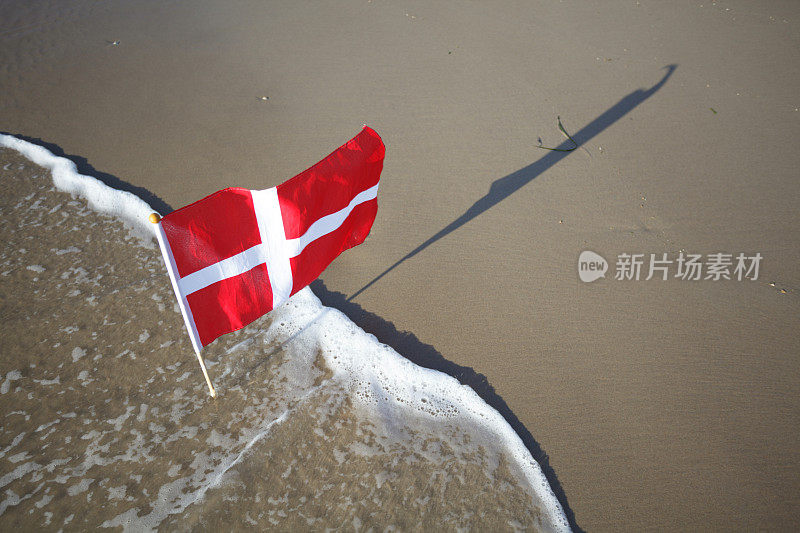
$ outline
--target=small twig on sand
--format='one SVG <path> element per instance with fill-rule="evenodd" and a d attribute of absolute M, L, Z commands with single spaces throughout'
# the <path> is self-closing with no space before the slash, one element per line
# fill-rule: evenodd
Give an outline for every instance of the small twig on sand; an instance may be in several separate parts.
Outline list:
<path fill-rule="evenodd" d="M 541 138 L 539 138 L 539 145 L 536 146 L 542 149 L 561 152 L 569 152 L 575 150 L 579 146 L 577 142 L 568 134 L 562 124 L 559 115 L 558 118 L 558 128 L 575 146 L 568 148 L 553 148 L 542 146 Z"/>

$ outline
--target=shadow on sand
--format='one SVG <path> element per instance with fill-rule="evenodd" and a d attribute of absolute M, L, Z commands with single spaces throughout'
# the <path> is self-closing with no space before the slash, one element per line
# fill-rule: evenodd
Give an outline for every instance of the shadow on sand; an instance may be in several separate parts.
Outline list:
<path fill-rule="evenodd" d="M 486 195 L 477 200 L 466 212 L 397 261 L 352 295 L 350 299 L 355 298 L 383 277 L 405 261 L 416 255 L 440 239 L 453 232 L 502 201 L 569 155 L 571 151 L 551 151 L 530 165 L 494 181 Z M 677 65 L 672 64 L 664 67 L 667 71 L 658 83 L 646 90 L 640 89 L 629 94 L 582 129 L 572 136 L 577 146 L 567 140 L 557 147 L 558 150 L 566 150 L 583 146 L 588 141 L 613 124 L 656 92 L 664 85 L 677 67 Z"/>
<path fill-rule="evenodd" d="M 492 183 L 487 193 L 456 219 L 408 253 L 350 296 L 328 290 L 320 279 L 310 285 L 324 305 L 339 309 L 361 328 L 377 337 L 379 341 L 390 346 L 415 364 L 447 373 L 475 390 L 484 401 L 498 411 L 520 437 L 532 455 L 540 465 L 551 487 L 562 506 L 572 529 L 576 531 L 583 531 L 578 525 L 565 493 L 554 471 L 550 465 L 548 456 L 526 428 L 514 414 L 503 399 L 495 391 L 485 376 L 468 367 L 464 367 L 447 360 L 432 346 L 423 343 L 411 333 L 398 331 L 392 323 L 366 311 L 352 301 L 358 296 L 405 261 L 415 256 L 440 239 L 455 231 L 508 197 L 569 155 L 570 151 L 548 151 L 545 155 L 533 163 Z M 664 67 L 666 72 L 658 82 L 648 89 L 640 89 L 633 91 L 572 136 L 577 147 L 581 147 L 598 134 L 616 122 L 659 90 L 668 80 L 678 66 L 671 64 Z M 565 150 L 573 148 L 573 143 L 565 140 L 557 149 Z"/>

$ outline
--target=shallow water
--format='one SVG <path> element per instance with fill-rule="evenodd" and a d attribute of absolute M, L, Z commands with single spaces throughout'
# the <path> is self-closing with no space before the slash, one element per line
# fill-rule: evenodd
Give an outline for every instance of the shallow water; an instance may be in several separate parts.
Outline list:
<path fill-rule="evenodd" d="M 295 528 L 395 529 L 472 528 L 481 530 L 566 529 L 565 519 L 538 467 L 505 422 L 474 393 L 443 374 L 415 366 L 356 327 L 338 311 L 323 307 L 308 289 L 247 328 L 218 340 L 203 352 L 220 397 L 209 398 L 155 242 L 116 217 L 91 210 L 85 200 L 54 189 L 51 173 L 11 150 L 0 148 L 0 176 L 5 192 L 0 198 L 0 421 L 0 522 L 4 528 L 84 529 L 100 526 L 128 529 Z"/>

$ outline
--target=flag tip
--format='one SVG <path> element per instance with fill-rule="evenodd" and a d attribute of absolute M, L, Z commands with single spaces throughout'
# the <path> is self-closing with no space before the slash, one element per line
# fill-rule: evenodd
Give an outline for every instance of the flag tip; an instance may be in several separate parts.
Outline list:
<path fill-rule="evenodd" d="M 158 224 L 161 218 L 159 214 L 154 212 L 149 215 L 148 219 L 151 223 L 156 224 Z"/>

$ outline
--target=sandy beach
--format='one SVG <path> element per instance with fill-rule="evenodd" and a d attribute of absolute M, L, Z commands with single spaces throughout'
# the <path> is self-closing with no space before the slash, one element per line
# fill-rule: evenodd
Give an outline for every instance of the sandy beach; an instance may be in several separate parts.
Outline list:
<path fill-rule="evenodd" d="M 316 295 L 415 364 L 444 371 L 470 386 L 505 418 L 541 465 L 573 528 L 588 531 L 695 530 L 793 530 L 800 524 L 800 268 L 800 154 L 800 6 L 794 2 L 697 1 L 531 2 L 438 3 L 368 0 L 327 4 L 197 1 L 0 3 L 0 132 L 18 136 L 75 161 L 80 172 L 135 193 L 164 214 L 229 185 L 261 190 L 279 184 L 319 160 L 368 124 L 381 134 L 387 149 L 376 222 L 366 243 L 342 255 L 311 287 Z M 730 280 L 676 278 L 679 254 L 731 254 Z M 578 277 L 578 257 L 588 249 L 608 260 L 607 277 L 587 284 Z M 641 279 L 615 280 L 621 254 L 644 254 Z M 761 257 L 758 273 L 738 280 L 734 270 L 737 255 Z M 650 254 L 670 260 L 668 276 L 647 280 Z M 4 320 L 24 312 L 24 304 L 3 302 Z M 539 147 L 574 147 L 558 129 L 558 119 L 578 146 L 568 153 Z"/>

